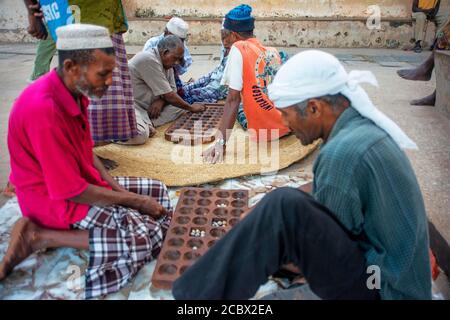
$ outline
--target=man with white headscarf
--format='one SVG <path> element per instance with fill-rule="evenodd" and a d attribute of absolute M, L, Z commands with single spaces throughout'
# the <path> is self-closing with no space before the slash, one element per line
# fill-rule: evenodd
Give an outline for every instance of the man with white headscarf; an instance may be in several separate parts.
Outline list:
<path fill-rule="evenodd" d="M 250 299 L 267 279 L 288 264 L 293 264 L 300 269 L 314 293 L 323 299 L 431 299 L 431 278 L 427 221 L 421 192 L 409 160 L 401 148 L 417 148 L 399 127 L 376 108 L 359 84 L 363 82 L 377 83 L 370 72 L 347 72 L 335 57 L 320 51 L 305 51 L 293 57 L 280 69 L 269 89 L 269 96 L 282 114 L 285 122 L 304 145 L 322 137 L 324 143 L 314 165 L 314 177 L 312 195 L 294 188 L 282 188 L 272 192 L 260 201 L 252 211 L 176 281 L 172 290 L 176 299 Z"/>
<path fill-rule="evenodd" d="M 36 251 L 48 248 L 68 247 L 89 250 L 89 264 L 85 272 L 85 298 L 92 298 L 118 291 L 128 284 L 141 267 L 159 254 L 164 237 L 171 220 L 172 210 L 166 186 L 159 181 L 145 178 L 119 177 L 113 179 L 93 151 L 93 143 L 88 120 L 88 99 L 101 99 L 113 82 L 113 71 L 116 65 L 113 43 L 105 27 L 82 24 L 71 24 L 57 29 L 59 66 L 33 83 L 23 91 L 14 104 L 9 118 L 8 145 L 11 157 L 11 180 L 17 189 L 17 196 L 23 216 L 13 227 L 9 246 L 0 264 L 0 281 L 7 277 L 14 267 Z"/>

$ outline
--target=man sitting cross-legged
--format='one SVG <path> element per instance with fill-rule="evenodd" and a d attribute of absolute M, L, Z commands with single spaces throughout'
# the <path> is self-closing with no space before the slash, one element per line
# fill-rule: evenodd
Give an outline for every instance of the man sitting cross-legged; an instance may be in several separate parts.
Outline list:
<path fill-rule="evenodd" d="M 93 152 L 93 143 L 87 116 L 88 98 L 98 99 L 103 96 L 112 82 L 112 73 L 116 64 L 112 42 L 106 28 L 90 25 L 74 24 L 58 28 L 57 44 L 59 65 L 57 69 L 40 78 L 24 90 L 17 100 L 11 112 L 9 121 L 8 144 L 11 157 L 11 181 L 16 187 L 17 197 L 24 217 L 17 222 L 12 231 L 10 244 L 0 266 L 0 280 L 4 279 L 14 267 L 34 252 L 46 248 L 68 247 L 89 250 L 89 264 L 86 271 L 85 297 L 90 298 L 118 291 L 128 283 L 144 264 L 156 258 L 159 253 L 172 216 L 172 210 L 166 186 L 157 180 L 124 177 L 113 179 Z"/>

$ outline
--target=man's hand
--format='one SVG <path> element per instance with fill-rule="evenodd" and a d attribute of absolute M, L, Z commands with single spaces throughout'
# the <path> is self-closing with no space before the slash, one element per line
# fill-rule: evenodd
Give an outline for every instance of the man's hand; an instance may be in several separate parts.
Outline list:
<path fill-rule="evenodd" d="M 48 33 L 45 27 L 43 20 L 43 14 L 40 8 L 40 4 L 32 4 L 28 6 L 28 15 L 29 25 L 28 30 L 27 30 L 29 34 L 38 39 L 46 39 L 48 35 Z"/>
<path fill-rule="evenodd" d="M 202 153 L 204 160 L 205 161 L 212 164 L 215 164 L 219 162 L 223 162 L 224 157 L 226 149 L 226 146 L 217 143 L 206 150 Z"/>
<path fill-rule="evenodd" d="M 155 100 L 151 105 L 148 111 L 149 118 L 152 119 L 157 119 L 161 114 L 161 113 L 165 106 L 166 102 L 162 99 L 157 99 L 159 100 Z"/>
<path fill-rule="evenodd" d="M 29 10 L 29 14 L 34 16 L 38 18 L 43 18 L 43 13 L 42 11 L 39 3 L 35 3 L 37 4 L 31 4 L 28 6 Z"/>
<path fill-rule="evenodd" d="M 38 39 L 43 40 L 47 38 L 48 34 L 44 24 L 41 18 L 35 17 L 31 15 L 28 16 L 29 24 L 28 28 L 27 30 L 29 34 Z"/>
<path fill-rule="evenodd" d="M 138 210 L 141 214 L 150 216 L 156 219 L 160 218 L 168 213 L 166 209 L 159 203 L 154 199 L 148 196 L 142 196 L 141 199 Z"/>
<path fill-rule="evenodd" d="M 195 104 L 192 104 L 189 110 L 190 112 L 194 113 L 198 113 L 204 111 L 206 108 L 204 104 L 197 103 L 193 103 Z"/>

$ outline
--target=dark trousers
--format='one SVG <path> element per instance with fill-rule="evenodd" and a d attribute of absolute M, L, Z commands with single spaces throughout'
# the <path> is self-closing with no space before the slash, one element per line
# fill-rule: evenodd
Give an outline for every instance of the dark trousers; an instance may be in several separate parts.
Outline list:
<path fill-rule="evenodd" d="M 367 289 L 366 282 L 368 277 L 364 255 L 357 243 L 345 229 L 332 217 L 332 213 L 306 193 L 292 188 L 282 188 L 272 192 L 262 199 L 250 214 L 239 223 L 181 276 L 174 284 L 172 292 L 176 299 L 248 299 L 254 296 L 259 287 L 267 281 L 269 276 L 277 272 L 283 264 L 292 263 L 299 267 L 315 294 L 324 299 L 379 299 L 379 292 Z"/>

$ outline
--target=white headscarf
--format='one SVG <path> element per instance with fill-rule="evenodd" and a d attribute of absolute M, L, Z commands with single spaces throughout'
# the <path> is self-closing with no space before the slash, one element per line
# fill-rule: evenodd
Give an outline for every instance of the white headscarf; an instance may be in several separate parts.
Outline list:
<path fill-rule="evenodd" d="M 378 83 L 374 75 L 369 71 L 352 71 L 348 74 L 339 60 L 330 54 L 316 50 L 309 50 L 297 54 L 286 62 L 280 69 L 275 77 L 273 82 L 268 88 L 269 98 L 278 109 L 285 108 L 312 98 L 316 98 L 327 95 L 334 95 L 340 93 L 349 99 L 352 107 L 358 111 L 361 115 L 371 120 L 378 126 L 388 133 L 401 148 L 408 149 L 418 149 L 417 145 L 405 134 L 399 126 L 374 106 L 366 92 L 359 84 L 362 83 L 369 83 L 378 87 Z"/>

